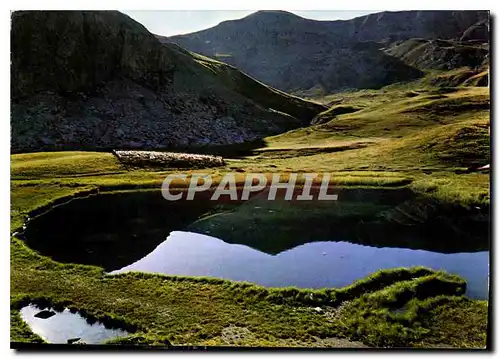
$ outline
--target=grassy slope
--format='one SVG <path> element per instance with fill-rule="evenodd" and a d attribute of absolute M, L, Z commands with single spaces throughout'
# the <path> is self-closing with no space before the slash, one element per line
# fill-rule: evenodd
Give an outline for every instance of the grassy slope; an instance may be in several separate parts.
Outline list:
<path fill-rule="evenodd" d="M 489 201 L 489 175 L 482 173 L 457 173 L 475 165 L 489 164 L 489 93 L 487 88 L 476 88 L 432 89 L 395 89 L 338 94 L 324 99 L 328 103 L 341 101 L 346 106 L 355 105 L 363 110 L 338 116 L 326 123 L 295 130 L 279 135 L 266 138 L 264 146 L 254 150 L 254 156 L 233 164 L 256 171 L 320 171 L 333 172 L 340 179 L 348 177 L 369 183 L 376 183 L 379 178 L 406 178 L 412 181 L 412 188 L 430 192 L 441 199 L 486 205 Z"/>
<path fill-rule="evenodd" d="M 249 99 L 262 108 L 277 111 L 288 117 L 292 116 L 305 122 L 323 109 L 324 105 L 310 101 L 304 101 L 304 99 L 294 96 L 269 86 L 251 77 L 237 69 L 227 64 L 184 49 L 174 44 L 163 44 L 176 51 L 181 56 L 187 56 L 194 63 L 201 66 L 208 71 L 211 76 L 215 75 L 216 78 L 229 89 Z M 193 77 L 194 82 L 198 80 L 197 77 Z"/>
<path fill-rule="evenodd" d="M 345 337 L 375 346 L 434 346 L 484 347 L 487 318 L 487 302 L 469 300 L 461 296 L 449 296 L 462 286 L 460 279 L 438 273 L 417 271 L 419 280 L 411 280 L 400 271 L 379 273 L 372 281 L 379 284 L 368 288 L 359 283 L 349 289 L 312 291 L 293 289 L 271 289 L 204 278 L 184 278 L 139 274 L 128 274 L 109 278 L 97 267 L 59 264 L 32 251 L 14 236 L 11 240 L 11 308 L 17 308 L 28 299 L 44 298 L 80 309 L 97 318 L 117 321 L 137 328 L 137 332 L 127 341 L 161 344 L 168 340 L 174 344 L 303 345 L 341 346 L 350 344 L 334 338 Z M 329 170 L 340 185 L 408 185 L 412 188 L 443 200 L 482 205 L 489 203 L 489 176 L 485 174 L 456 174 L 466 164 L 453 162 L 465 153 L 484 153 L 484 127 L 488 122 L 487 110 L 481 108 L 488 97 L 484 89 L 472 88 L 448 93 L 443 98 L 428 92 L 408 95 L 408 90 L 370 91 L 332 96 L 326 102 L 343 97 L 343 103 L 363 107 L 362 111 L 341 115 L 328 123 L 266 139 L 266 146 L 247 158 L 230 161 L 226 167 L 204 171 L 222 175 L 225 171 L 239 168 L 248 171 L 285 172 L 295 170 L 320 172 Z M 110 153 L 43 153 L 12 156 L 12 232 L 20 226 L 26 214 L 59 198 L 90 190 L 116 190 L 138 187 L 158 187 L 167 172 L 142 170 L 126 171 Z M 11 341 L 40 341 L 27 330 L 16 311 L 11 311 Z M 365 147 L 314 153 L 321 147 L 331 148 L 361 142 Z M 443 142 L 455 138 L 457 147 L 443 158 Z M 464 128 L 474 128 L 474 136 L 455 137 Z M 428 293 L 409 301 L 406 293 L 420 293 Z M 438 148 L 422 148 L 434 139 Z M 236 329 L 245 334 L 239 339 L 231 335 Z M 452 112 L 447 111 L 454 100 L 459 102 Z M 324 308 L 321 314 L 312 309 L 317 306 Z M 452 156 L 458 148 L 460 156 Z"/>

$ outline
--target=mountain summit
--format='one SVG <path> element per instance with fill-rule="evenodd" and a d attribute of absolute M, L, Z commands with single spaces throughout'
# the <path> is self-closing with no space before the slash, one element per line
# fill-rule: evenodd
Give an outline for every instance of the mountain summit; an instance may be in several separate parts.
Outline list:
<path fill-rule="evenodd" d="M 349 20 L 329 21 L 317 21 L 303 18 L 294 14 L 283 11 L 259 11 L 242 19 L 226 21 L 214 27 L 188 34 L 159 39 L 165 43 L 174 42 L 187 49 L 231 64 L 264 82 L 286 91 L 305 90 L 319 85 L 327 92 L 351 88 L 378 88 L 394 82 L 411 80 L 423 76 L 422 69 L 415 67 L 384 51 L 386 46 L 396 41 L 403 41 L 414 38 L 433 40 L 442 39 L 461 39 L 470 27 L 488 20 L 488 11 L 408 11 L 375 13 Z M 470 34 L 481 33 L 483 28 L 479 27 Z"/>

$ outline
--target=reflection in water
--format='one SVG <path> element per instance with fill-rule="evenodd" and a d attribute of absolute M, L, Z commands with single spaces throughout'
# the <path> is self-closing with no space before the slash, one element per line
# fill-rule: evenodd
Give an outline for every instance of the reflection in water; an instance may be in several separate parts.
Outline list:
<path fill-rule="evenodd" d="M 31 220 L 21 236 L 29 246 L 42 254 L 64 263 L 77 263 L 101 266 L 108 271 L 119 269 L 142 258 L 155 249 L 173 231 L 187 231 L 211 235 L 233 244 L 242 244 L 270 254 L 276 254 L 309 242 L 332 241 L 343 241 L 376 247 L 386 247 L 420 249 L 443 253 L 488 251 L 489 247 L 489 213 L 485 210 L 436 203 L 426 198 L 418 198 L 407 189 L 338 189 L 339 201 L 267 201 L 257 197 L 242 203 L 232 201 L 220 202 L 200 199 L 195 201 L 168 201 L 163 198 L 160 191 L 149 191 L 113 194 L 101 194 L 71 201 Z"/>
<path fill-rule="evenodd" d="M 106 340 L 117 337 L 127 336 L 129 333 L 120 329 L 108 329 L 103 324 L 98 322 L 90 325 L 85 319 L 78 314 L 72 313 L 67 309 L 61 312 L 56 312 L 56 314 L 46 319 L 36 317 L 34 316 L 42 310 L 34 305 L 29 305 L 21 309 L 21 317 L 30 327 L 32 331 L 50 343 L 63 344 L 67 344 L 69 339 L 74 339 L 78 338 L 87 344 L 99 344 Z"/>
<path fill-rule="evenodd" d="M 457 274 L 467 281 L 467 295 L 472 298 L 486 299 L 488 294 L 488 252 L 443 254 L 428 251 L 397 248 L 378 248 L 343 242 L 317 242 L 304 244 L 275 255 L 267 254 L 243 245 L 229 244 L 217 238 L 195 233 L 175 231 L 152 252 L 140 260 L 112 273 L 131 271 L 141 271 L 161 273 L 173 275 L 208 276 L 243 281 L 247 281 L 266 286 L 295 286 L 304 288 L 343 287 L 380 269 L 397 267 L 424 266 L 435 269 L 443 269 L 450 273 Z"/>
<path fill-rule="evenodd" d="M 341 287 L 380 269 L 421 265 L 458 274 L 468 281 L 468 294 L 473 297 L 487 298 L 489 234 L 489 208 L 456 206 L 450 203 L 440 203 L 430 198 L 416 195 L 407 189 L 367 189 L 343 188 L 337 190 L 339 201 L 269 201 L 258 195 L 250 200 L 242 202 L 226 201 L 219 202 L 201 198 L 194 201 L 166 201 L 159 191 L 152 191 L 112 194 L 101 194 L 78 200 L 56 207 L 30 221 L 22 236 L 31 248 L 60 262 L 99 265 L 109 272 L 119 270 L 138 270 L 171 274 L 208 276 L 250 281 L 266 286 Z"/>

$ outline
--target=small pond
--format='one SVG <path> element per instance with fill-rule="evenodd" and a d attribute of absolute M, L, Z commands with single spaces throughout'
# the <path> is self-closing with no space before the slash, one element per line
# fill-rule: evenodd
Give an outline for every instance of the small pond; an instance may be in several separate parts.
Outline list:
<path fill-rule="evenodd" d="M 306 288 L 339 287 L 347 285 L 380 269 L 422 265 L 460 275 L 467 280 L 467 296 L 486 299 L 488 295 L 489 251 L 489 214 L 487 208 L 465 208 L 442 204 L 427 198 L 421 198 L 404 189 L 340 189 L 338 193 L 338 201 L 269 201 L 264 197 L 257 197 L 245 202 L 218 202 L 205 200 L 168 202 L 159 191 L 150 191 L 100 195 L 71 201 L 32 219 L 22 235 L 27 244 L 41 253 L 62 262 L 99 265 L 109 272 L 142 271 L 178 275 L 208 276 L 253 282 L 265 286 L 294 286 Z"/>
<path fill-rule="evenodd" d="M 33 304 L 23 307 L 20 311 L 22 319 L 28 324 L 33 332 L 37 334 L 49 343 L 60 344 L 67 344 L 73 342 L 77 343 L 82 342 L 88 344 L 100 344 L 109 339 L 130 335 L 126 330 L 107 328 L 103 323 L 90 321 L 84 318 L 77 313 L 73 313 L 67 308 L 62 311 L 58 312 L 50 308 L 40 308 Z"/>

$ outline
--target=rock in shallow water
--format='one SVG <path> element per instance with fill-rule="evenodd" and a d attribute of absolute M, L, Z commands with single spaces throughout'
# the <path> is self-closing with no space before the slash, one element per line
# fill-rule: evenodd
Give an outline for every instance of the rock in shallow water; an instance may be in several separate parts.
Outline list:
<path fill-rule="evenodd" d="M 55 315 L 56 313 L 53 311 L 48 310 L 44 310 L 34 315 L 35 317 L 43 319 L 47 319 Z"/>
<path fill-rule="evenodd" d="M 67 342 L 69 344 L 74 344 L 80 341 L 82 339 L 80 338 L 70 338 L 72 339 L 68 339 Z"/>

